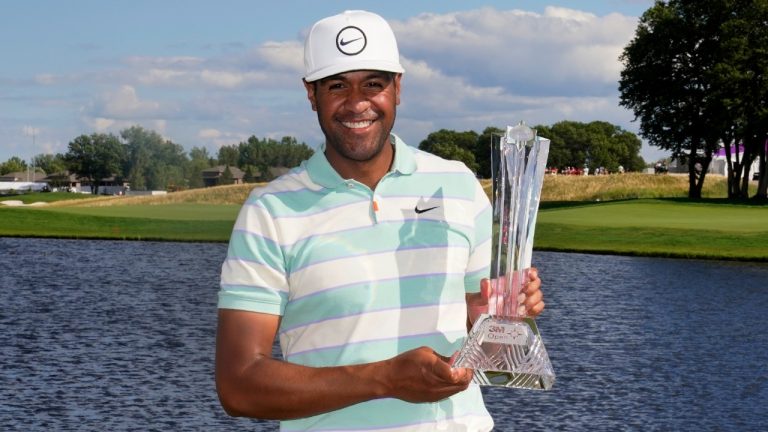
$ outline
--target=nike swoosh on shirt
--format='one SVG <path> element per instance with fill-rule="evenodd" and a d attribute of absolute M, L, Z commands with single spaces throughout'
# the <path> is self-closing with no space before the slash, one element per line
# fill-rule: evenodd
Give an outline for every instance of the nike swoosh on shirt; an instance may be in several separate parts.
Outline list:
<path fill-rule="evenodd" d="M 424 213 L 437 208 L 440 206 L 438 206 L 422 209 L 419 209 L 417 205 L 414 209 L 414 211 L 418 214 Z"/>
<path fill-rule="evenodd" d="M 363 38 L 361 37 L 359 37 L 357 38 L 345 41 L 343 39 L 339 41 L 339 43 L 341 46 L 345 46 L 349 44 L 359 40 Z"/>

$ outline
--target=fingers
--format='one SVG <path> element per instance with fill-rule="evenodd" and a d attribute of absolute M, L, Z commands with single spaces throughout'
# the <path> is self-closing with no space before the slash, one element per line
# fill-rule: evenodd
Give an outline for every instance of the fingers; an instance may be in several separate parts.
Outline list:
<path fill-rule="evenodd" d="M 536 268 L 530 268 L 528 271 L 528 282 L 522 291 L 524 298 L 520 298 L 521 308 L 525 308 L 525 313 L 529 316 L 534 317 L 540 314 L 543 310 L 545 306 L 543 299 L 543 294 L 541 290 L 541 280 L 538 275 L 538 272 Z"/>
<path fill-rule="evenodd" d="M 491 294 L 491 280 L 486 278 L 485 278 L 481 280 L 480 289 L 481 297 L 487 305 L 487 302 Z"/>
<path fill-rule="evenodd" d="M 437 357 L 432 366 L 432 371 L 437 378 L 447 383 L 460 385 L 467 384 L 471 381 L 472 373 L 471 369 L 463 368 L 456 368 L 452 367 L 453 362 L 458 353 L 454 353 L 452 357 L 443 356 L 436 352 L 433 354 Z"/>

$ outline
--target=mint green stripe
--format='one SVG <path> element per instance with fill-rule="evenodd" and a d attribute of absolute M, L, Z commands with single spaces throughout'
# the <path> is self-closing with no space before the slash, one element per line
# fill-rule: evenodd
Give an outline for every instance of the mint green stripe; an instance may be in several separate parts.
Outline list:
<path fill-rule="evenodd" d="M 488 278 L 490 275 L 490 266 L 487 266 L 482 269 L 478 271 L 466 274 L 464 281 L 464 288 L 466 293 L 476 293 L 480 291 L 480 283 L 483 278 Z"/>
<path fill-rule="evenodd" d="M 349 257 L 357 257 L 384 252 L 405 249 L 436 247 L 469 247 L 469 237 L 470 233 L 457 226 L 446 228 L 445 222 L 424 219 L 404 222 L 381 223 L 373 226 L 315 236 L 301 240 L 286 248 L 285 252 L 291 273 L 316 263 Z M 311 254 L 302 253 L 307 250 L 312 250 Z"/>
<path fill-rule="evenodd" d="M 223 309 L 234 309 L 273 314 L 278 315 L 282 315 L 284 311 L 284 307 L 288 294 L 267 288 L 255 287 L 250 287 L 227 285 L 222 285 L 218 298 L 218 308 Z"/>
<path fill-rule="evenodd" d="M 405 196 L 422 197 L 426 199 L 452 199 L 473 200 L 475 193 L 477 180 L 470 174 L 452 172 L 448 173 L 416 173 L 410 176 L 393 176 L 376 189 L 382 197 L 392 196 L 397 197 Z"/>
<path fill-rule="evenodd" d="M 370 199 L 369 193 L 361 189 L 352 189 L 341 194 L 325 189 L 318 191 L 303 189 L 304 190 L 265 194 L 251 204 L 266 209 L 274 218 L 289 217 L 302 217 L 320 213 L 342 206 Z"/>
<path fill-rule="evenodd" d="M 281 324 L 281 331 L 329 319 L 401 307 L 405 308 L 440 303 L 456 303 L 464 301 L 464 275 L 428 275 L 426 276 L 400 280 L 394 280 L 351 285 L 342 288 L 329 290 L 290 302 L 286 308 L 286 315 Z M 329 317 L 327 305 L 333 305 L 333 315 Z"/>
<path fill-rule="evenodd" d="M 285 273 L 282 251 L 279 246 L 274 241 L 259 235 L 238 230 L 233 230 L 230 238 L 228 254 L 228 259 L 238 259 L 246 261 L 250 261 L 266 265 L 282 273 Z"/>

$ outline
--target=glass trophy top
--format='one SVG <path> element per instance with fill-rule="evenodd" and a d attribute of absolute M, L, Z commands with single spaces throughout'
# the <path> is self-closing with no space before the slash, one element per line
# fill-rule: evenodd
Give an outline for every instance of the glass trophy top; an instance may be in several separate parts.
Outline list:
<path fill-rule="evenodd" d="M 515 126 L 507 126 L 507 131 L 505 137 L 507 143 L 512 144 L 512 143 L 519 144 L 526 144 L 530 141 L 534 139 L 535 135 L 535 131 L 528 126 L 522 121 Z"/>

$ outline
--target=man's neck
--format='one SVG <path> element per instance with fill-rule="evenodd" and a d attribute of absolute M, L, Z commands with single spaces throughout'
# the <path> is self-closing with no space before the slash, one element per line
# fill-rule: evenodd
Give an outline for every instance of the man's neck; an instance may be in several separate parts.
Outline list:
<path fill-rule="evenodd" d="M 385 144 L 380 153 L 372 159 L 367 161 L 355 161 L 347 159 L 337 159 L 329 156 L 326 150 L 326 156 L 330 164 L 342 178 L 355 180 L 367 186 L 373 191 L 377 184 L 390 169 L 394 161 L 395 151 L 395 147 L 392 143 L 391 137 L 389 143 Z"/>

